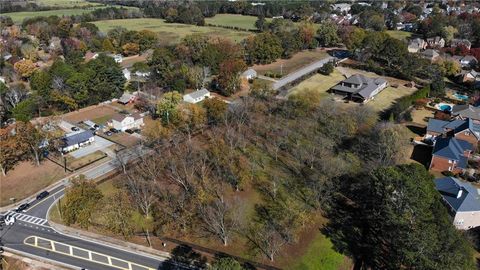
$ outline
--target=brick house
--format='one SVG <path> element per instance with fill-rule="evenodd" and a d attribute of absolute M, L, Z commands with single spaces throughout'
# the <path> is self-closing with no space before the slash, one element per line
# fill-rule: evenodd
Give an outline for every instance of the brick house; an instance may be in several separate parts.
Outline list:
<path fill-rule="evenodd" d="M 473 151 L 473 145 L 465 140 L 458 139 L 454 137 L 439 136 L 435 139 L 435 143 L 433 148 L 432 157 L 429 168 L 430 170 L 442 172 L 447 171 L 453 172 L 455 174 L 461 173 L 467 168 L 468 160 L 470 156 Z"/>
<path fill-rule="evenodd" d="M 460 140 L 466 141 L 473 145 L 473 149 L 477 149 L 478 143 L 480 139 L 480 124 L 474 121 L 470 118 L 463 119 L 459 118 L 451 121 L 447 121 L 435 119 L 430 119 L 428 123 L 426 132 L 425 139 L 434 141 L 438 136 L 454 137 Z"/>
<path fill-rule="evenodd" d="M 466 230 L 480 226 L 480 190 L 473 186 L 472 184 L 465 182 L 453 177 L 445 177 L 443 178 L 435 179 L 435 187 L 440 194 L 445 205 L 447 206 L 449 213 L 453 218 L 453 223 L 456 228 L 462 230 Z"/>

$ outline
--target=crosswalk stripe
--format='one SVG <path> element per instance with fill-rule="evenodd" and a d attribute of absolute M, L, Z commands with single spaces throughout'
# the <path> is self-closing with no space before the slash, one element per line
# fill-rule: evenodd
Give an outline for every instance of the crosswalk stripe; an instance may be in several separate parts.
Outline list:
<path fill-rule="evenodd" d="M 8 211 L 7 214 L 11 215 L 17 219 L 18 220 L 34 224 L 39 225 L 43 225 L 47 223 L 48 221 L 45 219 L 32 216 L 15 212 L 12 211 Z"/>

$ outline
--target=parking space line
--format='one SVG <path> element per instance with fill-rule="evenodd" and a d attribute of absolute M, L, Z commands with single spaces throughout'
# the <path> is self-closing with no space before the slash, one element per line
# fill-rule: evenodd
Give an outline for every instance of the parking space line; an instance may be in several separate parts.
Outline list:
<path fill-rule="evenodd" d="M 104 265 L 118 269 L 124 270 L 143 269 L 152 270 L 156 270 L 153 268 L 151 268 L 128 261 L 118 258 L 113 257 L 108 255 L 95 252 L 82 248 L 70 245 L 52 240 L 36 236 L 30 236 L 24 239 L 24 244 L 27 245 L 68 256 Z M 57 244 L 62 245 L 68 248 L 68 253 L 59 250 L 54 246 Z M 118 265 L 120 263 L 128 266 L 128 268 L 122 267 Z M 100 260 L 101 257 L 106 258 L 106 262 Z M 45 243 L 49 243 L 50 248 L 46 247 Z M 85 257 L 79 255 L 82 253 L 85 254 Z M 43 243 L 43 245 L 39 245 L 39 241 Z M 118 262 L 116 264 L 112 263 L 112 261 Z M 96 260 L 92 257 L 97 257 L 97 260 Z"/>

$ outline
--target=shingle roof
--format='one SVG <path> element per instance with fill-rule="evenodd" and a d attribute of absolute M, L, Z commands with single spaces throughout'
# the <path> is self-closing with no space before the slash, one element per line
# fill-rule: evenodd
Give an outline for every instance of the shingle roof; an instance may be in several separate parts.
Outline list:
<path fill-rule="evenodd" d="M 446 138 L 442 137 L 438 137 L 435 141 L 435 143 L 433 151 L 433 155 L 443 157 L 448 159 L 458 161 L 457 166 L 460 168 L 465 168 L 466 164 L 462 158 L 464 155 L 464 151 L 470 150 L 471 152 L 473 149 L 473 145 L 466 141 L 458 139 L 454 137 L 448 137 Z"/>
<path fill-rule="evenodd" d="M 366 99 L 370 98 L 373 92 L 382 84 L 388 82 L 382 78 L 370 78 L 360 74 L 355 74 L 344 80 L 331 89 L 334 90 L 345 92 L 358 95 Z M 342 85 L 342 83 L 354 84 L 355 85 L 360 85 L 359 89 Z"/>
<path fill-rule="evenodd" d="M 431 131 L 439 133 L 443 133 L 448 130 L 452 130 L 456 133 L 463 131 L 467 129 L 473 132 L 474 136 L 480 139 L 480 124 L 476 124 L 470 117 L 465 119 L 456 119 L 452 121 L 446 121 L 435 119 L 429 119 L 427 126 L 427 131 Z"/>
<path fill-rule="evenodd" d="M 480 107 L 475 107 L 471 105 L 456 105 L 452 107 L 452 112 L 454 115 L 458 115 L 461 116 L 465 118 L 470 118 L 476 120 L 480 120 Z"/>
<path fill-rule="evenodd" d="M 445 201 L 455 212 L 461 212 L 480 211 L 480 190 L 475 187 L 469 183 L 464 182 L 456 178 L 452 177 L 445 177 L 434 180 L 437 191 L 438 190 Z M 463 192 L 458 197 L 460 189 Z"/>
<path fill-rule="evenodd" d="M 450 122 L 442 120 L 434 119 L 430 118 L 427 125 L 427 131 L 431 131 L 439 133 L 443 133 L 445 130 L 444 131 L 444 126 L 448 124 Z"/>
<path fill-rule="evenodd" d="M 94 136 L 93 132 L 89 130 L 84 131 L 79 133 L 76 133 L 69 135 L 68 134 L 63 138 L 62 139 L 64 143 L 64 147 L 72 146 L 73 145 L 87 141 L 92 137 Z"/>
<path fill-rule="evenodd" d="M 210 93 L 207 89 L 203 88 L 201 89 L 196 91 L 189 94 L 186 94 L 189 96 L 194 99 L 196 99 L 204 96 L 209 94 Z"/>

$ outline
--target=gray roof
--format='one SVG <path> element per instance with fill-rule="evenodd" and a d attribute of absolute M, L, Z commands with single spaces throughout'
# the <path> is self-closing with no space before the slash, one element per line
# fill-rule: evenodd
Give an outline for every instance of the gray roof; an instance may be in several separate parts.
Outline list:
<path fill-rule="evenodd" d="M 453 130 L 455 134 L 464 130 L 469 129 L 474 135 L 478 139 L 480 139 L 480 124 L 475 123 L 470 117 L 465 119 L 456 119 L 451 121 L 447 121 L 435 119 L 429 119 L 427 126 L 427 131 L 430 131 L 438 133 L 444 133 Z"/>
<path fill-rule="evenodd" d="M 257 76 L 257 72 L 254 69 L 250 68 L 248 69 L 242 73 L 242 76 Z"/>
<path fill-rule="evenodd" d="M 204 96 L 209 94 L 210 93 L 206 88 L 202 88 L 202 89 L 196 91 L 189 94 L 186 94 L 189 96 L 194 99 L 200 98 Z"/>
<path fill-rule="evenodd" d="M 457 161 L 457 167 L 462 168 L 466 168 L 467 164 L 467 159 L 464 155 L 464 151 L 470 150 L 471 152 L 473 149 L 473 145 L 469 142 L 451 137 L 444 138 L 443 136 L 436 138 L 434 147 L 433 151 L 433 155 L 445 158 L 451 160 Z"/>
<path fill-rule="evenodd" d="M 471 105 L 454 105 L 452 109 L 452 113 L 455 115 L 458 115 L 464 118 L 470 118 L 476 120 L 480 120 L 480 107 L 475 107 Z"/>
<path fill-rule="evenodd" d="M 360 74 L 356 74 L 344 80 L 337 85 L 331 88 L 332 90 L 344 92 L 357 95 L 365 99 L 371 98 L 372 93 L 377 90 L 380 85 L 387 82 L 384 78 L 370 78 Z M 361 87 L 355 88 L 341 85 L 342 83 L 346 83 L 351 84 L 358 85 Z"/>
<path fill-rule="evenodd" d="M 412 48 L 421 48 L 424 42 L 424 40 L 420 38 L 416 38 L 411 40 L 410 41 L 408 46 Z"/>
<path fill-rule="evenodd" d="M 87 130 L 79 133 L 75 133 L 70 135 L 66 135 L 66 136 L 62 138 L 63 142 L 64 142 L 63 147 L 66 147 L 74 145 L 80 143 L 88 141 L 90 138 L 94 136 L 93 132 L 89 130 Z"/>
<path fill-rule="evenodd" d="M 128 103 L 132 97 L 135 97 L 131 94 L 127 93 L 123 93 L 121 97 L 118 100 L 118 102 L 123 103 Z"/>
<path fill-rule="evenodd" d="M 428 49 L 424 51 L 423 50 L 422 55 L 423 55 L 430 58 L 434 58 L 439 56 L 439 54 L 436 50 L 430 49 Z"/>
<path fill-rule="evenodd" d="M 462 44 L 468 47 L 471 46 L 471 42 L 469 40 L 465 39 L 454 39 L 451 41 L 451 45 L 454 46 L 454 47 L 459 45 Z"/>
<path fill-rule="evenodd" d="M 480 190 L 473 186 L 472 184 L 465 182 L 453 177 L 446 177 L 440 178 L 434 180 L 436 188 L 440 193 L 446 203 L 456 212 L 461 212 L 480 211 Z M 462 193 L 458 196 L 461 189 Z"/>

